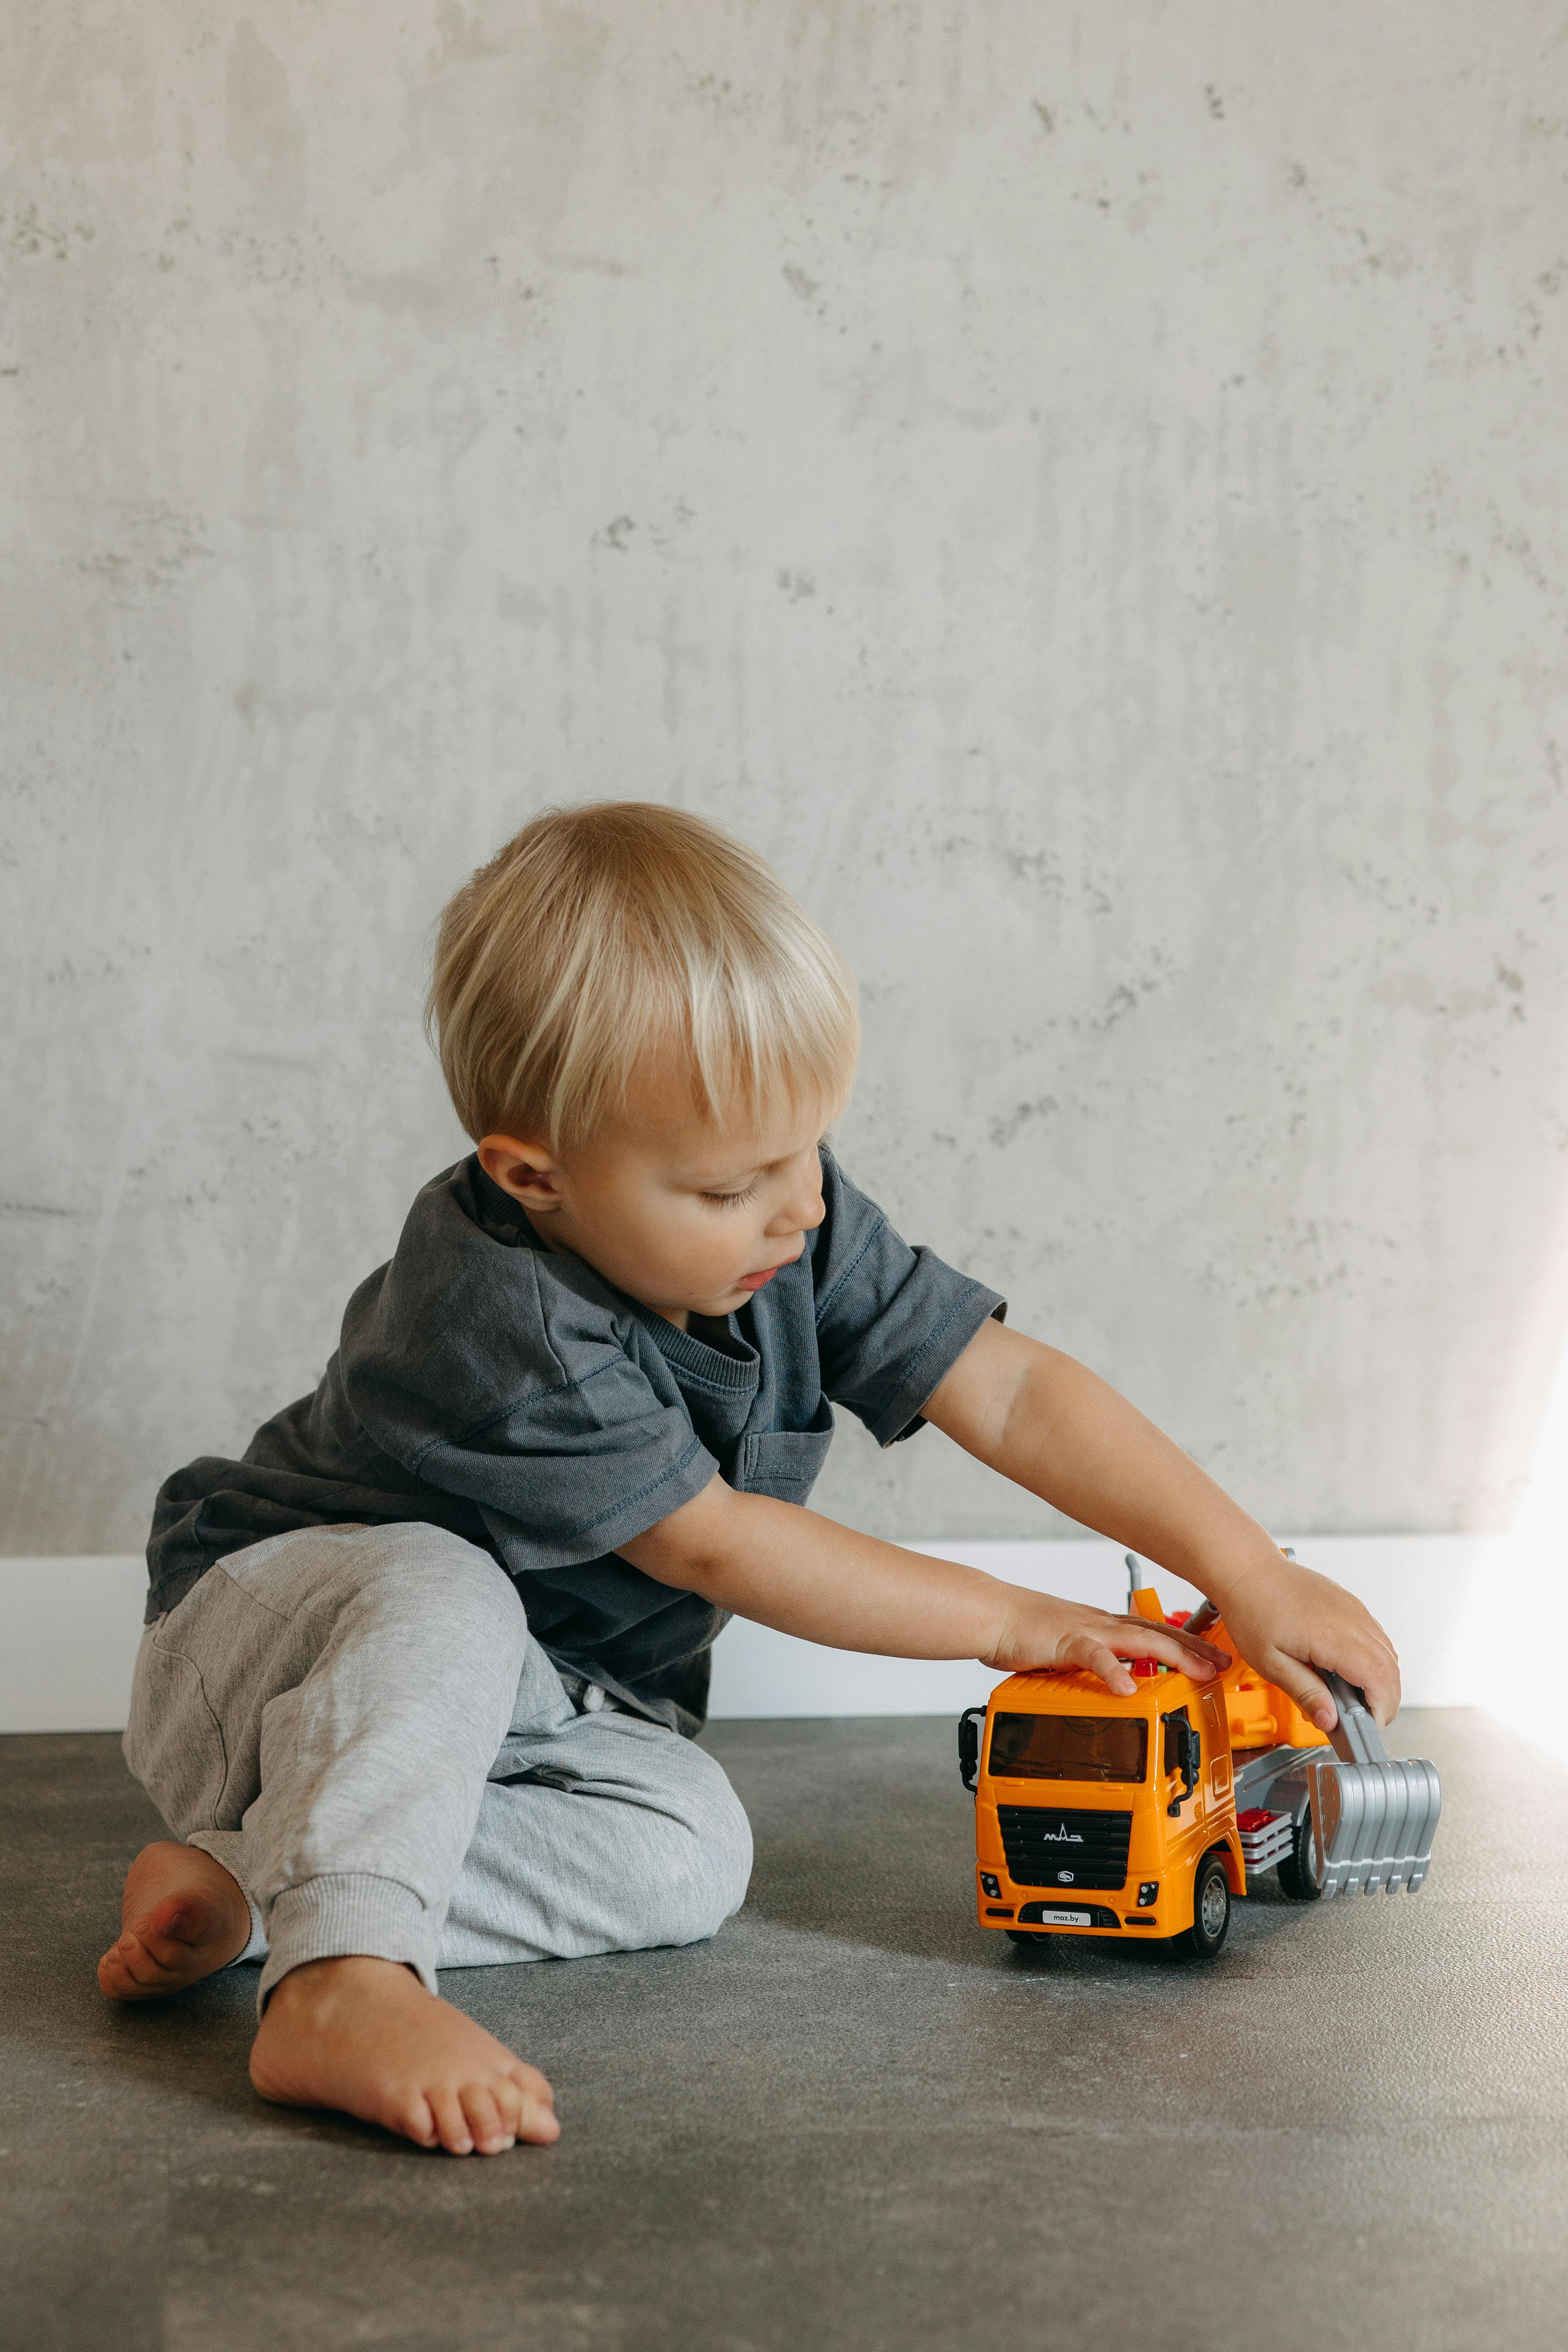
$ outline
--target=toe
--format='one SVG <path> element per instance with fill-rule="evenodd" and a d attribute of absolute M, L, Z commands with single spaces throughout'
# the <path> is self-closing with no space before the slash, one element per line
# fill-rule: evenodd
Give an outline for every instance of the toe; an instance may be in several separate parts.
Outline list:
<path fill-rule="evenodd" d="M 559 2140 L 563 2131 L 555 2115 L 555 2093 L 535 2065 L 524 2065 L 521 2057 L 511 2073 L 520 2095 L 520 2110 L 517 2114 L 517 2139 L 532 2140 L 536 2147 L 548 2147 L 551 2140 Z"/>
<path fill-rule="evenodd" d="M 527 2100 L 546 2107 L 553 2107 L 553 2088 L 541 2072 L 521 2061 L 516 2061 L 510 2070 L 510 2077 Z"/>
<path fill-rule="evenodd" d="M 510 2141 L 514 2141 L 520 2135 L 524 2101 L 521 2086 L 507 2075 L 490 2086 L 505 2134 Z"/>
<path fill-rule="evenodd" d="M 412 2093 L 400 2099 L 380 2118 L 385 2125 L 422 2147 L 433 2148 L 439 2145 L 439 2136 L 428 2100 L 421 2094 Z"/>
<path fill-rule="evenodd" d="M 473 2152 L 474 2142 L 459 2095 L 456 2091 L 444 2088 L 426 2095 L 440 2145 L 447 2152 L 456 2155 L 466 2155 Z"/>
<path fill-rule="evenodd" d="M 129 1923 L 123 1941 L 133 1937 L 159 1966 L 168 1969 L 188 1964 L 201 1943 L 210 1936 L 213 1924 L 205 1908 L 187 1895 L 176 1895 L 165 1898 L 142 1916 Z"/>
<path fill-rule="evenodd" d="M 112 1998 L 131 2000 L 167 1990 L 169 1972 L 154 1953 L 150 1952 L 136 1935 L 127 1932 L 105 1953 L 98 1969 L 100 1988 Z"/>
<path fill-rule="evenodd" d="M 516 2135 L 508 2129 L 492 2091 L 485 2085 L 465 2084 L 460 2092 L 459 2096 L 476 2149 L 487 2155 L 503 2152 Z"/>
<path fill-rule="evenodd" d="M 560 2124 L 554 2114 L 552 2088 L 544 2076 L 534 2068 L 519 2060 L 510 2073 L 519 2095 L 518 2137 L 537 2145 L 549 2145 L 560 2137 Z"/>
<path fill-rule="evenodd" d="M 551 2103 L 525 2096 L 518 2133 L 519 2137 L 537 2145 L 551 2145 L 560 2137 L 561 2126 Z"/>

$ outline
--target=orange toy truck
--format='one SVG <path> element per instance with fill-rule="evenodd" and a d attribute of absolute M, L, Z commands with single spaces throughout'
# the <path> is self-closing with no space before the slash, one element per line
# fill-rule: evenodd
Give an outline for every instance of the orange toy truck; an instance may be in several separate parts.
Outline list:
<path fill-rule="evenodd" d="M 1331 1739 L 1240 1660 L 1207 1685 L 1150 1660 L 1133 1663 L 1134 1694 L 1118 1697 L 1085 1670 L 1015 1674 L 959 1721 L 960 1769 L 975 1796 L 977 1901 L 980 1923 L 1027 1946 L 1046 1935 L 1137 1937 L 1184 1958 L 1213 1959 L 1226 1940 L 1233 1898 L 1246 1895 L 1249 1876 L 1272 1868 L 1285 1895 L 1301 1902 L 1345 1892 L 1415 1891 L 1426 1878 L 1441 1802 L 1436 1769 L 1426 1760 L 1389 1760 L 1362 1695 L 1330 1676 L 1341 1718 Z M 1170 1619 L 1233 1649 L 1211 1604 L 1193 1616 Z M 1167 1622 L 1152 1588 L 1134 1591 L 1130 1610 L 1155 1622 Z"/>

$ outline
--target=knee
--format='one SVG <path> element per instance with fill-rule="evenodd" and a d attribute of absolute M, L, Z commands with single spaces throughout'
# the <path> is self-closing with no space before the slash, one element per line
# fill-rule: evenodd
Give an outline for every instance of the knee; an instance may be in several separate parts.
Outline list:
<path fill-rule="evenodd" d="M 649 1842 L 645 1856 L 643 1891 L 647 1910 L 639 1940 L 647 1946 L 688 1944 L 710 1937 L 743 1904 L 752 1866 L 752 1839 L 750 1821 L 721 1769 L 704 1757 L 710 1769 L 688 1794 L 678 1816 L 665 1815 L 666 1834 Z"/>
<path fill-rule="evenodd" d="M 698 1857 L 688 1898 L 691 1927 L 689 1940 L 699 1940 L 713 1935 L 723 1923 L 742 1907 L 747 1892 L 753 1862 L 753 1843 L 750 1821 L 728 1780 L 715 1766 L 719 1786 L 693 1834 Z"/>
<path fill-rule="evenodd" d="M 349 1614 L 397 1622 L 437 1616 L 445 1633 L 468 1634 L 489 1656 L 507 1659 L 520 1672 L 528 1635 L 526 1614 L 516 1585 L 489 1553 L 447 1530 L 420 1522 L 352 1530 L 339 1566 L 341 1596 Z"/>

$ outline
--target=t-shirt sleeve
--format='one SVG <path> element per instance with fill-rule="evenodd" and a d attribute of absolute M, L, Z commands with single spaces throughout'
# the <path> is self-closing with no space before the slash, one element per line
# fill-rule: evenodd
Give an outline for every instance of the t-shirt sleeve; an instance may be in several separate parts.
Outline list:
<path fill-rule="evenodd" d="M 351 1384 L 353 1407 L 364 1432 L 421 1482 L 481 1509 L 510 1571 L 569 1568 L 615 1550 L 702 1491 L 719 1466 L 699 1439 L 672 1378 L 630 1318 L 611 1313 L 585 1269 L 561 1276 L 533 1252 L 519 1250 L 496 1260 L 489 1283 L 447 1297 L 439 1331 L 400 1329 L 389 1347 L 376 1347 L 367 1332 L 356 1349 Z M 396 1318 L 383 1304 L 382 1330 Z"/>
<path fill-rule="evenodd" d="M 814 1266 L 818 1351 L 824 1393 L 858 1417 L 880 1444 L 888 1445 L 922 1428 L 921 1409 L 984 1321 L 1006 1315 L 1002 1297 L 948 1265 L 928 1247 L 909 1245 L 892 1228 L 882 1211 L 854 1186 L 823 1150 L 825 1223 L 815 1238 Z"/>
<path fill-rule="evenodd" d="M 488 1426 L 434 1442 L 416 1465 L 423 1480 L 478 1503 L 498 1538 L 510 1571 L 572 1567 L 618 1549 L 702 1491 L 719 1470 L 679 1405 L 662 1402 L 646 1375 L 618 1349 L 570 1382 L 521 1399 Z"/>

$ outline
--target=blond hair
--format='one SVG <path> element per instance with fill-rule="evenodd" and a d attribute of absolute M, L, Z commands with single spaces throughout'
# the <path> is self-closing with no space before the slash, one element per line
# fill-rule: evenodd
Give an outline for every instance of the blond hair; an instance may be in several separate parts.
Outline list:
<path fill-rule="evenodd" d="M 701 818 L 655 803 L 604 803 L 546 812 L 527 824 L 454 897 L 440 919 L 426 1017 L 458 1116 L 471 1138 L 516 1131 L 570 1150 L 625 1107 L 632 1075 L 673 1045 L 686 1057 L 695 1106 L 721 1120 L 743 1111 L 760 1124 L 764 1104 L 782 1090 L 796 1105 L 817 1101 L 830 1116 L 847 1098 L 859 1047 L 855 982 L 842 955 L 755 854 Z"/>

